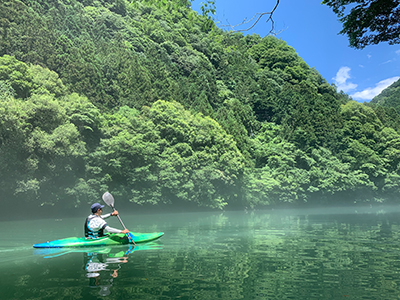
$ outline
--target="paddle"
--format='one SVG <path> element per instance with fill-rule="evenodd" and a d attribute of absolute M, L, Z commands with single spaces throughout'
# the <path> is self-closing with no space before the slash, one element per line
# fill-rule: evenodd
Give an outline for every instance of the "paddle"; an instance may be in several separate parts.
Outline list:
<path fill-rule="evenodd" d="M 115 211 L 114 203 L 114 199 L 112 195 L 108 192 L 105 192 L 102 197 L 103 201 Z M 119 215 L 117 215 L 118 218 L 120 222 L 124 229 L 126 229 L 126 228 Z M 136 245 L 136 244 L 133 240 L 129 234 L 127 234 L 127 236 L 132 243 L 132 244 Z"/>

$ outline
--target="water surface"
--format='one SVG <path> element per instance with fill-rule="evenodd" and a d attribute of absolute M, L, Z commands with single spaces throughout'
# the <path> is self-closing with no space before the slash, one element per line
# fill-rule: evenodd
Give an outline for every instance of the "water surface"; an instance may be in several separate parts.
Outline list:
<path fill-rule="evenodd" d="M 188 213 L 157 215 L 123 215 L 124 224 L 133 231 L 140 232 L 164 231 L 165 235 L 157 241 L 136 247 L 122 246 L 90 249 L 48 250 L 33 249 L 31 244 L 72 236 L 81 236 L 84 218 L 53 219 L 29 221 L 2 222 L 3 236 L 0 242 L 0 299 L 224 299 L 400 299 L 400 228 L 399 224 L 400 212 L 391 208 L 377 211 L 346 209 L 239 212 L 209 213 Z M 116 218 L 110 220 L 110 226 L 120 227 Z"/>

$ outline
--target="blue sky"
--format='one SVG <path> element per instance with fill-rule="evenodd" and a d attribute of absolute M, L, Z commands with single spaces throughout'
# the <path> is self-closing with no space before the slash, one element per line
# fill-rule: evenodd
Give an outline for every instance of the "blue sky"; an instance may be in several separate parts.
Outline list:
<path fill-rule="evenodd" d="M 348 46 L 348 41 L 346 36 L 338 34 L 342 27 L 336 16 L 328 6 L 320 4 L 321 0 L 281 0 L 279 5 L 273 16 L 276 36 L 294 48 L 310 67 L 314 67 L 329 83 L 334 83 L 341 90 L 350 95 L 359 102 L 369 101 L 385 88 L 400 78 L 400 45 L 389 45 L 385 43 L 367 47 L 362 50 L 353 49 Z M 276 0 L 216 0 L 216 6 L 217 12 L 214 18 L 218 25 L 236 25 L 242 23 L 245 19 L 249 20 L 257 13 L 270 12 L 276 4 Z M 252 30 L 244 32 L 244 34 L 258 34 L 262 37 L 266 36 L 271 30 L 271 23 L 266 23 L 268 16 L 264 16 Z M 198 11 L 201 0 L 195 0 L 192 7 Z M 250 27 L 249 25 L 234 27 L 238 29 L 244 29 Z"/>

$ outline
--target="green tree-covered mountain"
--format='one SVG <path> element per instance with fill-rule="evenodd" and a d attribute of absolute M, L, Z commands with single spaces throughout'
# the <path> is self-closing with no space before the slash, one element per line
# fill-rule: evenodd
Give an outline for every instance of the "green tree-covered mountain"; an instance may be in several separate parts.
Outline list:
<path fill-rule="evenodd" d="M 143 205 L 171 205 L 175 207 L 241 208 L 273 205 L 315 203 L 353 203 L 359 201 L 396 201 L 400 188 L 400 118 L 397 112 L 383 106 L 368 106 L 353 101 L 345 94 L 337 92 L 316 70 L 309 67 L 294 49 L 278 38 L 225 32 L 217 28 L 207 15 L 201 16 L 191 10 L 189 1 L 68 0 L 9 0 L 0 3 L 0 193 L 18 205 L 76 207 L 95 201 L 107 190 L 127 201 Z"/>
<path fill-rule="evenodd" d="M 400 114 L 400 79 L 399 79 L 381 92 L 380 94 L 373 98 L 370 102 L 371 104 L 375 104 L 379 106 L 395 109 L 398 114 Z"/>

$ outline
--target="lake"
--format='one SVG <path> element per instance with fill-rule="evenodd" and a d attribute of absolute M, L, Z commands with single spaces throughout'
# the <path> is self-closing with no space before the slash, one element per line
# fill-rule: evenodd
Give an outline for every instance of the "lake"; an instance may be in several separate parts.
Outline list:
<path fill-rule="evenodd" d="M 138 232 L 166 232 L 162 239 L 135 247 L 121 246 L 84 249 L 33 249 L 31 244 L 72 236 L 82 236 L 85 216 L 77 218 L 0 222 L 3 236 L 0 242 L 0 299 L 163 299 L 389 299 L 400 299 L 400 212 L 398 208 L 383 208 L 378 211 L 370 209 L 331 208 L 323 210 L 287 210 L 239 212 L 190 213 L 146 215 L 121 215 L 125 224 L 130 230 Z M 108 222 L 110 226 L 121 228 L 116 218 L 109 218 Z"/>

